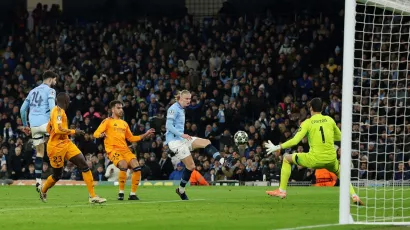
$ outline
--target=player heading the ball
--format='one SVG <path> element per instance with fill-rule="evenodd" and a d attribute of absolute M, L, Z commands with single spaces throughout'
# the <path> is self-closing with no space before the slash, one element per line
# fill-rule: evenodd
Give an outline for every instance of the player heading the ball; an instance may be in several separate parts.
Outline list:
<path fill-rule="evenodd" d="M 139 200 L 136 194 L 141 177 L 141 168 L 135 156 L 130 150 L 127 144 L 126 140 L 133 142 L 137 142 L 154 134 L 154 129 L 148 130 L 145 134 L 138 136 L 133 135 L 127 123 L 121 119 L 124 114 L 122 102 L 118 100 L 110 101 L 109 108 L 112 114 L 112 115 L 104 120 L 102 122 L 95 132 L 94 135 L 95 138 L 104 138 L 104 144 L 108 157 L 113 164 L 121 170 L 118 176 L 119 188 L 118 200 L 124 200 L 124 191 L 127 174 L 127 168 L 133 169 L 131 191 L 128 200 Z"/>
<path fill-rule="evenodd" d="M 311 115 L 311 117 L 303 122 L 296 135 L 290 140 L 280 145 L 273 145 L 269 140 L 264 146 L 269 154 L 282 149 L 286 149 L 297 145 L 307 134 L 310 148 L 309 153 L 303 153 L 285 154 L 283 157 L 283 162 L 281 170 L 280 183 L 280 188 L 276 190 L 266 192 L 268 195 L 282 198 L 282 199 L 286 197 L 286 190 L 291 171 L 291 164 L 299 165 L 308 168 L 320 169 L 324 168 L 336 174 L 339 179 L 340 173 L 340 166 L 337 157 L 336 150 L 334 146 L 334 141 L 341 141 L 341 133 L 335 122 L 331 117 L 322 115 L 321 113 L 323 104 L 321 98 L 313 98 L 310 102 L 309 108 Z M 353 202 L 359 205 L 363 205 L 363 203 L 356 194 L 356 193 L 352 185 L 350 185 L 350 192 Z"/>
<path fill-rule="evenodd" d="M 192 137 L 187 134 L 184 134 L 185 120 L 185 108 L 190 105 L 191 99 L 191 93 L 187 90 L 182 90 L 175 95 L 176 102 L 167 109 L 166 131 L 166 139 L 165 144 L 168 145 L 170 151 L 175 153 L 176 157 L 184 163 L 186 167 L 182 176 L 179 188 L 175 190 L 182 200 L 188 200 L 185 190 L 185 187 L 191 176 L 192 172 L 195 168 L 195 164 L 191 154 L 191 151 L 202 148 L 207 155 L 212 158 L 219 161 L 223 164 L 224 160 L 220 155 L 219 151 L 213 146 L 209 140 L 196 137 Z"/>

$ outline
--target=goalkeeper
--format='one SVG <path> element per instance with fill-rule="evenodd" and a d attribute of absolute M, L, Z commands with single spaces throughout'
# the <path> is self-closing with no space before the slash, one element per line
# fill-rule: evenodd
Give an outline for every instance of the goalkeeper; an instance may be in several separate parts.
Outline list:
<path fill-rule="evenodd" d="M 280 183 L 279 189 L 272 191 L 266 191 L 268 195 L 282 198 L 282 199 L 286 197 L 286 190 L 291 171 L 291 164 L 299 165 L 308 168 L 312 168 L 319 169 L 324 168 L 334 173 L 339 177 L 340 173 L 340 168 L 336 152 L 334 145 L 334 141 L 341 141 L 341 133 L 335 122 L 331 117 L 322 115 L 322 100 L 319 98 L 313 98 L 310 103 L 310 108 L 311 117 L 303 122 L 296 135 L 290 140 L 280 145 L 273 145 L 270 140 L 264 146 L 267 150 L 267 154 L 270 154 L 278 150 L 289 148 L 297 144 L 307 135 L 310 148 L 310 153 L 303 153 L 285 154 L 283 157 L 283 162 L 281 170 Z M 356 194 L 352 185 L 350 185 L 350 192 L 353 202 L 359 205 L 364 205 L 363 203 Z"/>

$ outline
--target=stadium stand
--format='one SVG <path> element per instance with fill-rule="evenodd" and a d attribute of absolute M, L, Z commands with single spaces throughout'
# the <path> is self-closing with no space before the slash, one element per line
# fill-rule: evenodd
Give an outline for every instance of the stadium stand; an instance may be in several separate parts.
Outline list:
<path fill-rule="evenodd" d="M 73 140 L 86 156 L 94 174 L 95 180 L 115 180 L 117 171 L 106 158 L 101 142 L 93 138 L 92 134 L 108 113 L 107 104 L 114 99 L 123 100 L 126 120 L 134 134 L 141 134 L 150 128 L 155 128 L 157 136 L 130 146 L 142 164 L 142 180 L 165 180 L 177 176 L 181 166 L 167 154 L 167 149 L 163 145 L 165 129 L 165 110 L 174 102 L 173 95 L 177 89 L 189 89 L 193 94 L 192 104 L 186 111 L 187 118 L 186 131 L 189 135 L 209 138 L 229 161 L 223 166 L 198 152 L 192 152 L 199 171 L 206 180 L 219 180 L 230 179 L 244 181 L 279 180 L 281 156 L 267 156 L 262 147 L 262 142 L 269 139 L 276 144 L 289 139 L 308 114 L 307 103 L 311 97 L 321 97 L 326 102 L 322 112 L 333 117 L 339 126 L 341 121 L 341 99 L 343 27 L 343 12 L 321 17 L 317 16 L 279 17 L 268 11 L 257 16 L 231 15 L 222 13 L 218 17 L 205 19 L 203 23 L 194 22 L 191 14 L 178 18 L 161 17 L 147 21 L 134 23 L 118 22 L 111 23 L 93 22 L 65 24 L 60 17 L 61 13 L 56 5 L 47 14 L 41 7 L 33 11 L 33 30 L 28 33 L 25 22 L 29 12 L 21 10 L 16 13 L 22 25 L 14 30 L 2 44 L 3 52 L 0 61 L 1 94 L 0 99 L 0 128 L 1 158 L 0 179 L 34 179 L 33 158 L 35 154 L 28 137 L 22 132 L 19 108 L 30 89 L 39 84 L 43 70 L 52 69 L 60 75 L 56 91 L 69 93 L 72 102 L 67 112 L 71 127 L 84 129 L 88 135 Z M 367 175 L 366 151 L 371 151 L 370 146 L 360 146 L 362 152 L 355 151 L 351 154 L 356 161 L 354 170 L 362 176 Z M 232 138 L 237 130 L 245 130 L 250 138 L 246 149 L 241 150 L 234 146 Z M 292 172 L 291 181 L 312 181 L 315 174 L 313 170 L 296 168 Z M 70 163 L 65 166 L 63 178 L 81 180 L 81 173 Z M 293 151 L 307 152 L 309 148 L 306 137 Z M 51 173 L 46 161 L 43 167 L 43 178 Z M 408 159 L 401 167 L 407 170 L 410 166 Z"/>

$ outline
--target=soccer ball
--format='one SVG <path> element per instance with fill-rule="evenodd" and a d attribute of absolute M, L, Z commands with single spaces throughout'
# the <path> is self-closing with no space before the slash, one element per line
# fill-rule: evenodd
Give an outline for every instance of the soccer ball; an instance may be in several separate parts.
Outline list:
<path fill-rule="evenodd" d="M 248 141 L 248 136 L 246 132 L 242 131 L 239 131 L 235 133 L 234 137 L 234 141 L 236 145 L 243 145 L 247 143 Z"/>

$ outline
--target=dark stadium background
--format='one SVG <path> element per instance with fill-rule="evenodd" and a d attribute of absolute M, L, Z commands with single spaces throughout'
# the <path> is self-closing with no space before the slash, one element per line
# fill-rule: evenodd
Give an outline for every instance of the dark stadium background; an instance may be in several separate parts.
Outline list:
<path fill-rule="evenodd" d="M 135 1 L 63 0 L 62 12 L 50 13 L 38 22 L 41 29 L 31 33 L 26 33 L 26 1 L 0 1 L 0 42 L 2 53 L 0 75 L 1 84 L 0 107 L 0 136 L 2 165 L 0 179 L 34 179 L 31 173 L 34 152 L 28 139 L 19 129 L 19 108 L 29 89 L 34 86 L 36 77 L 41 75 L 40 66 L 46 57 L 50 58 L 51 65 L 61 76 L 56 90 L 70 93 L 72 104 L 67 112 L 72 128 L 78 127 L 91 134 L 107 114 L 106 103 L 122 94 L 125 100 L 125 118 L 135 134 L 141 134 L 148 127 L 156 128 L 158 136 L 131 147 L 144 165 L 142 179 L 154 180 L 167 179 L 176 167 L 177 162 L 166 157 L 166 148 L 162 148 L 164 113 L 175 90 L 186 86 L 171 86 L 176 80 L 168 80 L 171 84 L 164 87 L 164 91 L 151 98 L 151 90 L 159 90 L 148 69 L 152 59 L 148 58 L 153 37 L 159 47 L 164 49 L 165 74 L 184 83 L 189 82 L 199 104 L 193 104 L 187 111 L 188 125 L 186 132 L 192 135 L 209 138 L 229 159 L 228 164 L 222 167 L 198 153 L 194 153 L 197 169 L 209 181 L 213 175 L 217 180 L 230 179 L 245 181 L 263 180 L 263 174 L 269 180 L 279 180 L 281 156 L 267 156 L 262 148 L 262 142 L 269 139 L 276 143 L 287 141 L 306 116 L 308 99 L 317 96 L 322 97 L 326 104 L 323 112 L 333 117 L 340 127 L 341 117 L 341 102 L 343 31 L 343 1 L 299 1 L 295 0 L 271 1 L 227 1 L 220 10 L 217 1 L 193 0 L 187 8 L 184 1 Z M 106 179 L 102 176 L 109 164 L 105 157 L 101 141 L 88 137 L 73 139 L 87 157 L 97 180 Z M 179 69 L 174 73 L 168 68 L 169 56 L 173 50 L 177 58 L 171 60 L 176 68 L 180 59 L 185 63 L 192 52 L 197 60 L 201 45 L 207 45 L 209 38 L 213 44 L 199 62 L 198 72 Z M 354 160 L 353 177 L 367 178 L 367 157 L 377 150 L 370 146 L 359 146 L 362 152 L 354 151 L 352 155 Z M 239 57 L 222 66 L 214 73 L 208 69 L 201 71 L 213 52 L 218 56 L 230 54 L 234 46 Z M 259 43 L 252 33 L 256 17 L 260 24 L 255 29 L 261 37 L 265 32 L 259 32 L 263 23 L 276 23 L 272 34 L 274 41 L 267 37 Z M 245 150 L 239 150 L 233 145 L 232 136 L 238 130 L 247 130 L 250 140 Z M 95 64 L 101 62 L 103 43 L 109 44 L 114 52 L 107 55 L 107 61 L 112 60 L 112 71 L 98 69 Z M 314 172 L 309 169 L 302 169 L 295 167 L 290 178 L 294 181 L 314 181 Z M 60 39 L 63 30 L 68 32 L 78 31 L 78 41 L 76 36 L 69 37 L 60 48 L 65 50 L 58 55 L 49 38 Z M 236 95 L 219 77 L 224 75 L 239 80 L 241 95 Z M 215 18 L 219 25 L 200 31 L 197 23 L 193 27 L 192 20 L 200 18 L 212 25 L 214 12 L 219 12 Z M 239 35 L 228 42 L 215 38 L 215 32 L 225 33 L 235 28 Z M 82 176 L 69 163 L 66 167 L 64 178 L 80 180 Z M 136 85 L 152 80 L 145 90 L 143 85 L 134 91 L 129 85 L 128 72 Z M 178 22 L 182 27 L 177 31 L 160 23 L 165 17 L 168 22 Z M 135 32 L 139 35 L 146 32 L 147 44 L 135 45 Z M 306 139 L 290 151 L 306 152 L 309 148 Z M 142 49 L 140 67 L 130 70 L 129 66 L 138 61 L 138 49 Z M 255 45 L 246 49 L 239 44 L 242 39 L 249 39 Z M 389 167 L 398 167 L 394 157 L 387 155 L 383 162 L 390 162 Z M 109 79 L 114 87 L 106 93 L 99 91 L 106 84 Z M 187 36 L 192 48 L 178 47 Z M 389 174 L 380 176 L 369 173 L 369 177 L 381 179 L 395 176 Z M 200 13 L 188 16 L 189 8 L 200 8 Z M 224 107 L 225 122 L 220 119 L 219 105 Z M 121 39 L 117 45 L 111 45 L 113 34 Z M 408 168 L 408 154 L 399 157 L 405 160 L 404 168 Z M 110 24 L 113 30 L 103 34 L 101 42 L 99 37 Z M 22 147 L 22 155 L 15 155 L 16 147 Z M 50 169 L 44 166 L 44 179 L 49 175 Z M 13 61 L 7 60 L 12 51 L 17 58 Z M 77 85 L 69 75 L 80 76 Z M 130 34 L 122 36 L 119 28 L 124 28 Z M 9 72 L 4 69 L 4 62 L 13 67 Z M 153 73 L 160 75 L 161 68 L 154 67 Z M 236 76 L 235 70 L 245 71 L 246 79 L 240 73 Z M 158 48 L 154 53 L 162 65 Z M 14 41 L 7 51 L 10 35 Z M 31 51 L 27 53 L 26 42 L 31 44 Z M 70 72 L 74 64 L 79 72 Z M 233 24 L 243 19 L 244 25 Z M 55 66 L 60 56 L 62 65 Z M 231 18 L 231 24 L 225 25 L 227 18 Z M 280 55 L 282 46 L 287 55 Z M 261 63 L 266 53 L 266 65 Z M 161 159 L 163 155 L 166 162 L 163 166 Z M 268 77 L 273 79 L 274 83 L 270 85 Z M 262 111 L 266 113 L 266 120 L 261 115 Z M 81 118 L 75 119 L 77 110 Z M 323 33 L 322 38 L 313 34 Z M 96 62 L 90 66 L 89 60 Z M 215 42 L 218 49 L 213 50 Z M 147 79 L 141 81 L 143 74 Z M 273 52 L 268 54 L 269 47 Z M 118 50 L 120 44 L 123 50 Z"/>

